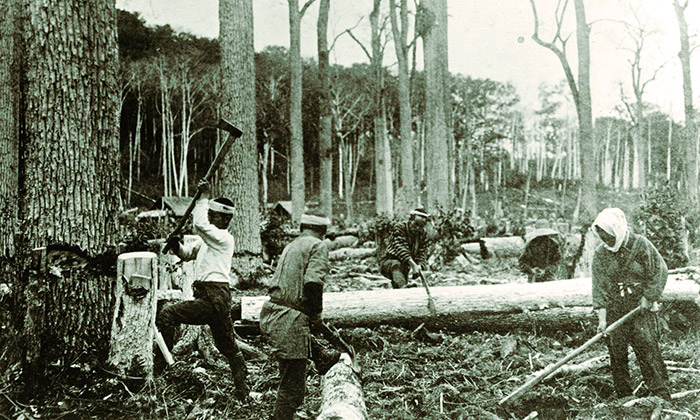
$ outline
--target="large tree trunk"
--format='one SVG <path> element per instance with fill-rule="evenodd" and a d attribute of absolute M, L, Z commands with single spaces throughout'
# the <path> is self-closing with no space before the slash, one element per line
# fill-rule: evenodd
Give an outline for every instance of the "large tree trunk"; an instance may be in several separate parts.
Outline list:
<path fill-rule="evenodd" d="M 597 203 L 596 180 L 597 175 L 595 155 L 595 146 L 593 134 L 592 111 L 590 84 L 590 45 L 589 40 L 590 28 L 586 20 L 584 4 L 583 0 L 574 0 L 576 16 L 578 63 L 578 98 L 577 105 L 579 124 L 579 137 L 581 152 L 581 165 L 583 192 L 583 220 L 587 222 L 593 219 L 597 213 Z"/>
<path fill-rule="evenodd" d="M 688 3 L 688 0 L 681 6 L 677 0 L 673 0 L 674 7 L 678 21 L 680 33 L 680 47 L 679 57 L 681 62 L 683 79 L 683 87 L 685 118 L 685 131 L 684 135 L 685 141 L 686 189 L 688 197 L 697 202 L 700 193 L 698 189 L 697 146 L 695 116 L 693 101 L 690 55 L 688 28 L 684 13 Z"/>
<path fill-rule="evenodd" d="M 400 187 L 397 193 L 397 212 L 403 215 L 416 206 L 417 200 L 414 182 L 414 171 L 412 121 L 408 56 L 408 7 L 407 0 L 400 0 L 399 12 L 400 20 L 396 19 L 396 0 L 390 0 L 391 12 L 391 24 L 398 64 L 398 88 L 400 120 L 401 151 L 400 156 Z"/>
<path fill-rule="evenodd" d="M 0 204 L 0 259 L 14 255 L 15 232 L 17 228 L 18 167 L 19 157 L 19 106 L 20 100 L 19 91 L 20 39 L 21 33 L 17 28 L 22 21 L 15 16 L 19 11 L 19 0 L 5 0 L 0 5 L 0 14 L 3 18 L 0 22 L 0 170 L 3 175 L 0 184 L 0 194 L 3 198 Z M 14 282 L 14 277 L 8 264 L 3 263 L 0 272 L 0 282 Z"/>
<path fill-rule="evenodd" d="M 328 218 L 332 219 L 332 131 L 331 127 L 332 119 L 331 113 L 330 92 L 329 53 L 328 47 L 327 32 L 330 0 L 320 0 L 317 29 L 318 61 L 320 88 L 319 105 L 319 146 L 320 168 L 320 197 L 321 209 Z"/>
<path fill-rule="evenodd" d="M 235 242 L 233 266 L 239 277 L 238 281 L 250 281 L 261 266 L 261 246 L 259 225 L 260 213 L 258 182 L 257 142 L 256 135 L 254 47 L 253 40 L 253 13 L 252 0 L 222 0 L 219 4 L 221 59 L 221 70 L 222 84 L 221 101 L 224 116 L 244 132 L 243 136 L 234 143 L 219 171 L 220 189 L 222 193 L 233 201 L 235 210 L 229 228 Z"/>
<path fill-rule="evenodd" d="M 322 399 L 317 420 L 330 420 L 334 419 L 355 420 L 366 420 L 368 417 L 365 404 L 360 379 L 354 374 L 348 354 L 343 354 L 340 361 L 325 374 L 322 381 Z"/>
<path fill-rule="evenodd" d="M 518 328 L 528 328 L 545 325 L 549 328 L 575 326 L 583 319 L 592 318 L 591 297 L 591 278 L 576 279 L 539 283 L 438 287 L 431 288 L 431 293 L 437 312 L 432 315 L 427 306 L 428 300 L 425 291 L 421 288 L 330 293 L 324 293 L 324 319 L 339 326 L 350 327 L 371 327 L 390 324 L 414 328 L 424 322 L 429 327 L 462 330 L 481 330 L 508 331 Z M 700 285 L 687 274 L 670 275 L 661 302 L 694 302 L 700 291 Z M 242 297 L 242 320 L 257 322 L 262 305 L 269 297 Z"/>
<path fill-rule="evenodd" d="M 302 65 L 300 48 L 300 27 L 302 15 L 299 10 L 299 0 L 288 0 L 289 10 L 290 36 L 289 61 L 290 73 L 290 136 L 291 162 L 287 162 L 291 167 L 292 222 L 298 225 L 305 206 L 305 180 L 303 150 L 302 105 Z M 250 99 L 254 101 L 254 96 Z"/>
<path fill-rule="evenodd" d="M 448 129 L 447 112 L 445 108 L 445 91 L 448 87 L 447 78 L 447 13 L 446 0 L 423 0 L 421 4 L 422 10 L 429 25 L 423 35 L 424 52 L 426 111 L 426 126 L 427 182 L 430 186 L 427 190 L 427 208 L 432 212 L 439 206 L 445 209 L 449 208 L 452 202 L 449 185 L 448 144 L 449 136 Z"/>
<path fill-rule="evenodd" d="M 116 77 L 118 68 L 117 49 L 116 12 L 113 1 L 64 1 L 60 7 L 40 1 L 24 0 L 21 4 L 22 63 L 19 69 L 22 79 L 21 92 L 19 156 L 18 212 L 21 229 L 16 240 L 15 269 L 18 274 L 15 311 L 16 326 L 23 331 L 23 351 L 39 348 L 37 376 L 41 376 L 41 363 L 61 358 L 64 362 L 73 361 L 81 355 L 106 359 L 113 292 L 113 270 L 100 264 L 104 253 L 114 246 L 117 232 L 119 166 L 118 135 L 119 88 Z M 29 249 L 49 247 L 46 263 L 54 268 L 49 277 L 42 268 L 28 275 L 30 260 Z M 24 356 L 25 374 L 38 360 L 27 352 Z"/>

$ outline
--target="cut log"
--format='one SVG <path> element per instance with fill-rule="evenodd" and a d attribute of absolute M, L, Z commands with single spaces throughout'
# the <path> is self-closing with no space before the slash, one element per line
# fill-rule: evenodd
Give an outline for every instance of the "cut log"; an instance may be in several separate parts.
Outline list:
<path fill-rule="evenodd" d="M 153 369 L 153 343 L 155 331 L 156 297 L 158 278 L 158 259 L 156 254 L 149 252 L 133 252 L 119 255 L 117 261 L 117 275 L 115 291 L 115 301 L 110 342 L 109 363 L 122 375 L 151 377 Z"/>
<path fill-rule="evenodd" d="M 423 323 L 432 328 L 444 328 L 461 331 L 474 330 L 505 331 L 521 328 L 531 328 L 543 325 L 562 328 L 578 326 L 581 321 L 594 319 L 591 304 L 591 278 L 582 278 L 541 283 L 515 283 L 488 285 L 433 287 L 431 292 L 436 308 L 436 315 L 431 315 L 427 308 L 427 296 L 422 288 L 359 291 L 335 293 L 324 293 L 324 319 L 338 326 L 350 327 L 392 325 L 414 328 Z M 693 302 L 698 296 L 700 285 L 684 274 L 670 276 L 662 298 L 663 302 Z M 267 296 L 241 298 L 242 320 L 258 322 L 262 304 L 267 300 Z"/>
<path fill-rule="evenodd" d="M 375 248 L 341 248 L 334 251 L 329 252 L 329 260 L 332 261 L 350 259 L 359 259 L 374 256 L 376 251 Z"/>
<path fill-rule="evenodd" d="M 509 237 L 482 238 L 490 255 L 503 258 L 506 257 L 517 257 L 521 255 L 524 249 L 525 243 L 522 237 L 518 236 L 512 236 Z M 465 251 L 471 254 L 480 254 L 480 243 L 468 243 L 461 246 Z"/>
<path fill-rule="evenodd" d="M 346 353 L 342 353 L 340 361 L 330 369 L 324 376 L 322 380 L 322 402 L 317 420 L 330 420 L 334 419 L 355 420 L 366 420 L 368 417 L 360 381 L 352 370 L 352 364 L 350 356 Z"/>

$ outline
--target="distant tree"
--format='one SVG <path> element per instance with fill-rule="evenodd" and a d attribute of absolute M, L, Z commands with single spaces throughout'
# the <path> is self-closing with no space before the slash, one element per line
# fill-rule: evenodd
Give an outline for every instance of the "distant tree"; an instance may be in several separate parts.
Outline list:
<path fill-rule="evenodd" d="M 320 86 L 319 107 L 319 142 L 320 174 L 320 197 L 321 209 L 327 217 L 332 219 L 333 211 L 332 176 L 332 117 L 330 107 L 330 76 L 329 53 L 327 34 L 330 0 L 320 0 L 317 28 L 318 72 Z"/>
<path fill-rule="evenodd" d="M 416 189 L 414 183 L 414 169 L 412 115 L 411 104 L 408 54 L 411 46 L 415 47 L 415 38 L 409 45 L 408 40 L 409 27 L 408 20 L 408 0 L 401 0 L 397 10 L 397 0 L 390 0 L 390 18 L 394 45 L 398 63 L 398 88 L 400 115 L 400 178 L 400 187 L 397 193 L 397 211 L 404 214 L 417 205 Z M 397 20 L 397 11 L 399 16 Z"/>
<path fill-rule="evenodd" d="M 687 196 L 697 202 L 700 198 L 700 193 L 698 186 L 697 151 L 697 129 L 695 119 L 695 112 L 693 102 L 690 55 L 691 51 L 689 42 L 688 27 L 685 17 L 685 10 L 688 4 L 687 0 L 681 4 L 678 0 L 673 0 L 674 7 L 678 22 L 680 34 L 680 49 L 679 56 L 681 63 L 683 79 L 684 110 L 685 112 L 685 134 L 686 156 L 685 160 L 686 188 Z"/>
<path fill-rule="evenodd" d="M 256 131 L 254 46 L 253 29 L 253 7 L 252 0 L 221 0 L 219 4 L 220 38 L 222 57 L 221 64 L 222 92 L 221 97 L 223 115 L 244 132 L 243 136 L 235 142 L 220 169 L 220 192 L 233 201 L 235 212 L 228 228 L 235 240 L 233 267 L 237 270 L 239 281 L 252 281 L 262 264 L 262 250 L 260 236 L 260 207 L 258 187 L 258 171 Z"/>
<path fill-rule="evenodd" d="M 448 83 L 447 30 L 447 9 L 446 0 L 422 0 L 419 13 L 423 16 L 419 31 L 423 39 L 424 63 L 426 81 L 425 85 L 426 107 L 426 156 L 427 164 L 426 183 L 431 186 L 427 190 L 427 208 L 432 212 L 438 207 L 445 209 L 452 208 L 453 198 L 450 193 L 450 181 L 448 160 L 450 139 L 445 98 L 447 97 L 446 91 L 449 87 Z"/>
<path fill-rule="evenodd" d="M 550 42 L 543 41 L 539 34 L 539 21 L 535 0 L 530 0 L 534 21 L 534 28 L 532 38 L 536 43 L 553 52 L 559 60 L 564 72 L 576 106 L 579 125 L 579 140 L 581 155 L 582 188 L 583 220 L 593 219 L 597 212 L 597 204 L 595 158 L 595 146 L 593 136 L 590 84 L 590 47 L 589 42 L 590 28 L 586 20 L 583 0 L 574 0 L 576 19 L 576 34 L 578 57 L 578 81 L 574 76 L 566 54 L 567 42 L 570 38 L 562 34 L 564 17 L 569 0 L 558 0 L 555 16 L 556 25 L 554 34 Z"/>
<path fill-rule="evenodd" d="M 634 127 L 633 136 L 633 145 L 634 151 L 632 188 L 645 188 L 647 171 L 647 151 L 649 146 L 644 135 L 644 107 L 643 96 L 648 84 L 655 80 L 658 73 L 662 66 L 657 67 L 655 71 L 650 75 L 643 74 L 642 61 L 642 56 L 644 52 L 645 43 L 652 34 L 641 20 L 637 10 L 631 9 L 634 21 L 626 24 L 627 33 L 631 40 L 633 46 L 625 49 L 633 55 L 628 61 L 631 78 L 632 91 L 634 98 L 634 103 L 630 104 L 626 99 L 622 90 L 622 100 Z"/>
<path fill-rule="evenodd" d="M 291 169 L 292 219 L 295 224 L 299 222 L 305 206 L 305 191 L 304 146 L 302 120 L 302 65 L 300 47 L 300 30 L 301 20 L 309 6 L 315 1 L 309 0 L 299 10 L 299 0 L 288 0 L 290 29 L 289 65 L 290 69 L 290 119 Z"/>

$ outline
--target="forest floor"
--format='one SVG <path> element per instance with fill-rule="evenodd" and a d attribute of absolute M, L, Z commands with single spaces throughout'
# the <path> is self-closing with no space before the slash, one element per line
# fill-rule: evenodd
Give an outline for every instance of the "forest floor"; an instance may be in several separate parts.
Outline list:
<path fill-rule="evenodd" d="M 651 400 L 627 409 L 614 396 L 611 376 L 607 368 L 551 380 L 536 387 L 506 409 L 498 405 L 499 400 L 525 382 L 530 374 L 556 361 L 595 334 L 593 325 L 582 325 L 577 331 L 548 331 L 540 329 L 499 334 L 476 332 L 431 331 L 427 334 L 417 334 L 410 330 L 391 327 L 342 329 L 341 333 L 356 349 L 363 374 L 363 389 L 369 417 L 375 419 L 522 419 L 537 410 L 540 419 L 649 419 L 656 406 Z M 161 375 L 148 382 L 113 377 L 106 372 L 78 365 L 53 371 L 47 384 L 33 399 L 23 400 L 7 385 L 0 389 L 0 417 L 17 419 L 56 418 L 267 419 L 274 405 L 278 376 L 277 365 L 271 360 L 248 360 L 251 388 L 261 396 L 254 403 L 242 405 L 233 398 L 234 388 L 228 367 L 222 360 L 208 365 L 196 350 L 184 355 Z M 663 357 L 681 367 L 699 371 L 670 371 L 673 392 L 700 389 L 700 325 L 690 326 L 680 322 L 664 333 L 661 343 Z M 430 277 L 433 285 L 480 284 L 487 282 L 526 282 L 517 270 L 515 260 L 490 259 L 482 262 L 469 274 L 444 273 Z M 373 266 L 371 260 L 334 264 L 334 273 L 328 283 L 331 290 L 354 290 L 386 287 L 386 282 L 361 280 L 346 275 Z M 663 404 L 662 418 L 677 419 L 700 418 L 700 393 Z M 320 377 L 312 370 L 308 378 L 308 392 L 299 418 L 314 418 L 320 404 Z M 605 345 L 598 343 L 573 361 L 580 361 L 606 354 Z M 270 355 L 270 348 L 257 336 L 248 336 L 245 341 Z M 639 370 L 633 361 L 632 373 L 637 385 L 641 382 Z M 262 290 L 246 290 L 245 294 L 262 294 Z"/>

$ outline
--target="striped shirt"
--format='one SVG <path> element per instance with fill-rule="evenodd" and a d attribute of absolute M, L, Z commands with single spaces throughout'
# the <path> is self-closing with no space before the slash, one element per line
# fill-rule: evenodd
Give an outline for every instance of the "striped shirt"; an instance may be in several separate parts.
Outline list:
<path fill-rule="evenodd" d="M 411 257 L 419 265 L 424 266 L 425 262 L 428 242 L 426 233 L 423 229 L 419 232 L 411 232 L 408 226 L 408 222 L 397 222 L 392 225 L 385 256 L 385 260 L 392 259 L 398 260 L 403 264 L 408 264 Z"/>

